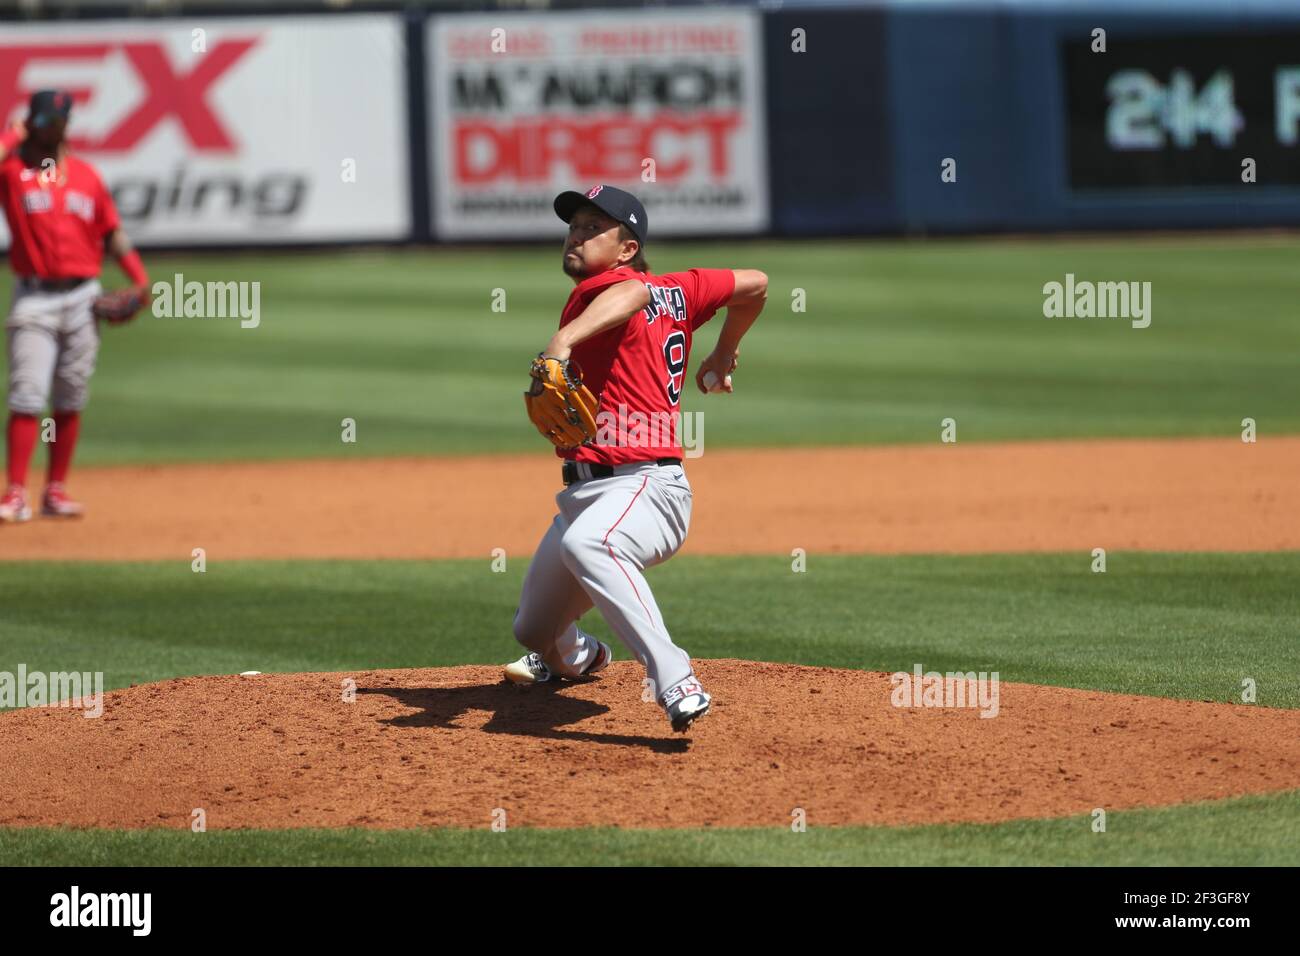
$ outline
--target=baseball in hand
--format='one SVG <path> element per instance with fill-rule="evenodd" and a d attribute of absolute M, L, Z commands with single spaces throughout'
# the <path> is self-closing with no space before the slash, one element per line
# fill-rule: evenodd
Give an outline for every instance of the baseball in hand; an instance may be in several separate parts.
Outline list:
<path fill-rule="evenodd" d="M 707 391 L 711 393 L 723 391 L 732 384 L 730 373 L 725 377 L 725 381 L 720 381 L 713 370 L 706 372 L 703 378 L 703 383 Z"/>

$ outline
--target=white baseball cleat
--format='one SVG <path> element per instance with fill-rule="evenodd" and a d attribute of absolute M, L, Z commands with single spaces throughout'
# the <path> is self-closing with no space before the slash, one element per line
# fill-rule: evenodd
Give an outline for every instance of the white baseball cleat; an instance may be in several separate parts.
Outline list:
<path fill-rule="evenodd" d="M 42 506 L 42 515 L 46 517 L 71 518 L 81 517 L 84 513 L 84 508 L 81 503 L 71 498 L 62 484 L 58 483 L 51 483 L 47 488 L 43 497 Z"/>
<path fill-rule="evenodd" d="M 504 667 L 504 676 L 510 682 L 527 685 L 547 682 L 556 677 L 545 663 L 537 652 L 532 652 Z M 606 668 L 612 659 L 612 651 L 609 645 L 598 641 L 598 653 L 595 659 L 579 677 L 584 677 L 592 675 Z"/>
<path fill-rule="evenodd" d="M 506 679 L 517 684 L 535 684 L 550 681 L 552 674 L 537 652 L 531 652 L 520 659 L 505 666 L 504 673 Z"/>
<path fill-rule="evenodd" d="M 0 522 L 18 523 L 28 521 L 33 516 L 27 500 L 25 489 L 18 485 L 10 485 L 0 500 Z"/>
<path fill-rule="evenodd" d="M 675 732 L 685 733 L 694 721 L 705 716 L 708 712 L 711 704 L 711 696 L 704 691 L 694 674 L 670 687 L 660 698 L 660 702 L 670 720 L 672 728 Z"/>

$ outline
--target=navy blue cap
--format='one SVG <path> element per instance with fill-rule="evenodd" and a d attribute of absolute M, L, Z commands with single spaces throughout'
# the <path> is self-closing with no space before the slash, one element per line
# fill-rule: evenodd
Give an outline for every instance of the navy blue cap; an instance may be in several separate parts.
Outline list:
<path fill-rule="evenodd" d="M 42 127 L 51 120 L 57 118 L 68 119 L 72 104 L 72 97 L 66 91 L 49 89 L 35 92 L 31 97 L 29 104 L 29 124 L 35 127 Z"/>
<path fill-rule="evenodd" d="M 585 194 L 574 191 L 567 191 L 558 195 L 554 201 L 554 209 L 559 218 L 568 223 L 581 206 L 590 203 L 629 229 L 644 247 L 648 233 L 648 218 L 641 202 L 629 192 L 607 185 L 595 185 Z"/>

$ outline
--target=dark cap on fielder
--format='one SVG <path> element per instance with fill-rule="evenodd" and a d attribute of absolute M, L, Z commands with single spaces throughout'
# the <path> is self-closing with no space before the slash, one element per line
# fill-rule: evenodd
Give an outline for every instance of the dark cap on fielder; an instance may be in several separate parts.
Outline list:
<path fill-rule="evenodd" d="M 590 203 L 629 229 L 644 247 L 648 233 L 648 218 L 641 202 L 629 192 L 607 185 L 595 185 L 585 194 L 575 191 L 567 191 L 558 195 L 554 201 L 554 209 L 559 218 L 567 223 L 582 205 Z"/>
<path fill-rule="evenodd" d="M 48 89 L 35 92 L 31 97 L 29 104 L 29 123 L 35 127 L 41 127 L 53 119 L 61 118 L 66 121 L 69 117 L 72 104 L 72 96 L 65 91 Z"/>

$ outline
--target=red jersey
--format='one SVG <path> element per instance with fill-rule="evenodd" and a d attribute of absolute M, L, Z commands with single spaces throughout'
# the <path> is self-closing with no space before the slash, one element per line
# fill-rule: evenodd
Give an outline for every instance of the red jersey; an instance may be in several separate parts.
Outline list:
<path fill-rule="evenodd" d="M 611 285 L 630 280 L 644 281 L 650 292 L 651 302 L 625 323 L 576 345 L 570 357 L 578 363 L 585 383 L 599 401 L 595 443 L 557 454 L 566 459 L 610 465 L 682 456 L 679 401 L 684 388 L 693 332 L 724 306 L 734 293 L 735 279 L 731 269 L 698 269 L 658 276 L 622 267 L 583 280 L 575 287 L 562 313 L 560 328 L 577 318 L 594 298 Z"/>
<path fill-rule="evenodd" d="M 0 198 L 12 237 L 9 253 L 11 267 L 17 275 L 53 279 L 99 276 L 101 268 L 105 237 L 120 225 L 119 215 L 111 196 L 93 167 L 74 156 L 67 156 L 59 167 L 57 180 L 37 167 L 26 166 L 16 146 L 0 163 Z"/>

